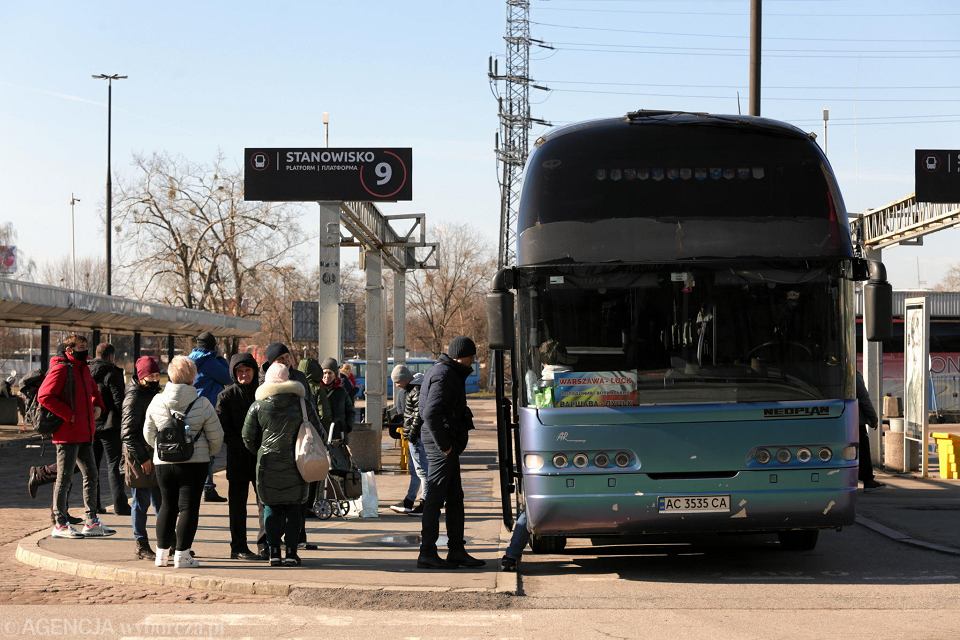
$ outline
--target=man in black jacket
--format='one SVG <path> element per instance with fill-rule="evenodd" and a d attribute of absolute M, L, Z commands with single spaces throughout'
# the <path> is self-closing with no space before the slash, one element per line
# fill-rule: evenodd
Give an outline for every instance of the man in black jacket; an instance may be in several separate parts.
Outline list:
<path fill-rule="evenodd" d="M 98 471 L 105 455 L 111 496 L 110 500 L 114 506 L 114 513 L 118 515 L 130 515 L 131 511 L 120 469 L 122 458 L 121 431 L 121 419 L 124 396 L 124 371 L 114 364 L 115 352 L 114 346 L 108 343 L 102 343 L 96 346 L 96 358 L 89 363 L 90 372 L 98 386 L 105 405 L 106 409 L 95 422 L 94 454 Z M 100 493 L 98 488 L 97 507 L 99 513 L 105 513 L 100 501 Z"/>
<path fill-rule="evenodd" d="M 466 403 L 465 380 L 471 372 L 476 353 L 476 346 L 469 337 L 459 336 L 451 340 L 448 350 L 424 376 L 419 399 L 419 412 L 423 421 L 421 438 L 428 457 L 427 496 L 424 504 L 420 551 L 417 563 L 418 568 L 439 569 L 452 569 L 460 566 L 475 567 L 483 566 L 485 562 L 469 555 L 465 550 L 464 527 L 464 500 L 459 457 L 467 447 L 469 430 L 473 428 L 472 415 Z M 436 544 L 439 536 L 439 518 L 441 506 L 445 507 L 448 554 L 446 560 L 439 557 Z"/>
<path fill-rule="evenodd" d="M 231 558 L 243 560 L 259 560 L 265 558 L 267 553 L 265 532 L 263 526 L 263 505 L 257 498 L 260 526 L 257 539 L 258 554 L 254 554 L 248 547 L 246 532 L 247 500 L 251 483 L 256 496 L 256 457 L 244 445 L 241 434 L 246 414 L 255 399 L 255 393 L 259 383 L 257 362 L 248 352 L 232 356 L 229 367 L 233 383 L 221 391 L 217 399 L 216 410 L 222 426 L 227 453 L 226 475 L 229 484 L 228 495 L 229 523 L 231 535 Z"/>

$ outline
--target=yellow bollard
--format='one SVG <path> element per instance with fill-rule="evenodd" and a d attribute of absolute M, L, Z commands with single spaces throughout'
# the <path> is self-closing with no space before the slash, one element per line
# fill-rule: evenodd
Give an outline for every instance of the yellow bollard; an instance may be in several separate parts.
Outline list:
<path fill-rule="evenodd" d="M 409 463 L 409 450 L 405 436 L 402 427 L 399 431 L 400 435 L 399 441 L 401 450 L 400 455 L 400 471 L 407 471 Z"/>
<path fill-rule="evenodd" d="M 958 479 L 958 472 L 957 457 L 960 452 L 960 436 L 950 433 L 939 432 L 930 434 L 937 442 L 938 462 L 941 479 Z"/>

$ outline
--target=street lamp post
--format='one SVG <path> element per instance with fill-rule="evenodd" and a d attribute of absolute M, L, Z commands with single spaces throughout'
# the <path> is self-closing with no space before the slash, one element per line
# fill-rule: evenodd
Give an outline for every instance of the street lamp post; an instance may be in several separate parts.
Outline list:
<path fill-rule="evenodd" d="M 111 166 L 111 145 L 112 95 L 112 81 L 126 78 L 129 76 L 114 74 L 96 74 L 91 77 L 97 79 L 108 80 L 108 120 L 106 198 L 106 295 L 112 295 L 112 189 Z"/>
<path fill-rule="evenodd" d="M 828 128 L 827 124 L 829 119 L 829 109 L 825 108 L 823 110 L 823 122 L 824 144 L 824 154 L 827 155 L 828 153 Z"/>
<path fill-rule="evenodd" d="M 72 289 L 76 290 L 77 285 L 76 278 L 76 263 L 75 240 L 75 217 L 74 208 L 76 203 L 80 201 L 80 199 L 75 197 L 73 193 L 71 193 L 71 198 L 69 202 L 71 209 L 71 233 L 72 255 Z"/>

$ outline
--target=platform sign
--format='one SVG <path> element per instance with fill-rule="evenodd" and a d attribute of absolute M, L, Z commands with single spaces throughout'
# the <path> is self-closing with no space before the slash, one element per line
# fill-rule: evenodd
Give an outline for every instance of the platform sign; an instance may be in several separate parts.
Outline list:
<path fill-rule="evenodd" d="M 919 442 L 921 463 L 921 472 L 924 478 L 928 475 L 928 459 L 927 450 L 929 435 L 929 420 L 927 409 L 929 370 L 929 332 L 930 316 L 925 296 L 905 299 L 904 331 L 904 469 L 910 469 L 910 448 L 907 441 Z"/>
<path fill-rule="evenodd" d="M 246 148 L 245 152 L 244 199 L 255 201 L 360 201 L 383 202 L 412 200 L 412 148 Z"/>
<path fill-rule="evenodd" d="M 960 150 L 915 150 L 915 188 L 917 202 L 946 203 L 960 203 Z"/>
<path fill-rule="evenodd" d="M 293 301 L 292 306 L 292 341 L 297 342 L 317 342 L 319 335 L 319 303 L 316 301 Z"/>

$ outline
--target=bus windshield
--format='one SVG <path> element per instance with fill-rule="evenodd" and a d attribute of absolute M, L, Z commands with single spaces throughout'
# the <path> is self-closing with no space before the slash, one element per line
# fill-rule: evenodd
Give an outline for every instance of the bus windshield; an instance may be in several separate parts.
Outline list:
<path fill-rule="evenodd" d="M 521 335 L 526 401 L 531 407 L 624 406 L 664 403 L 731 402 L 849 399 L 856 397 L 852 382 L 854 313 L 851 292 L 841 290 L 853 284 L 841 276 L 839 262 L 782 264 L 606 266 L 553 267 L 526 271 L 526 285 L 519 288 L 518 313 L 527 329 Z"/>

